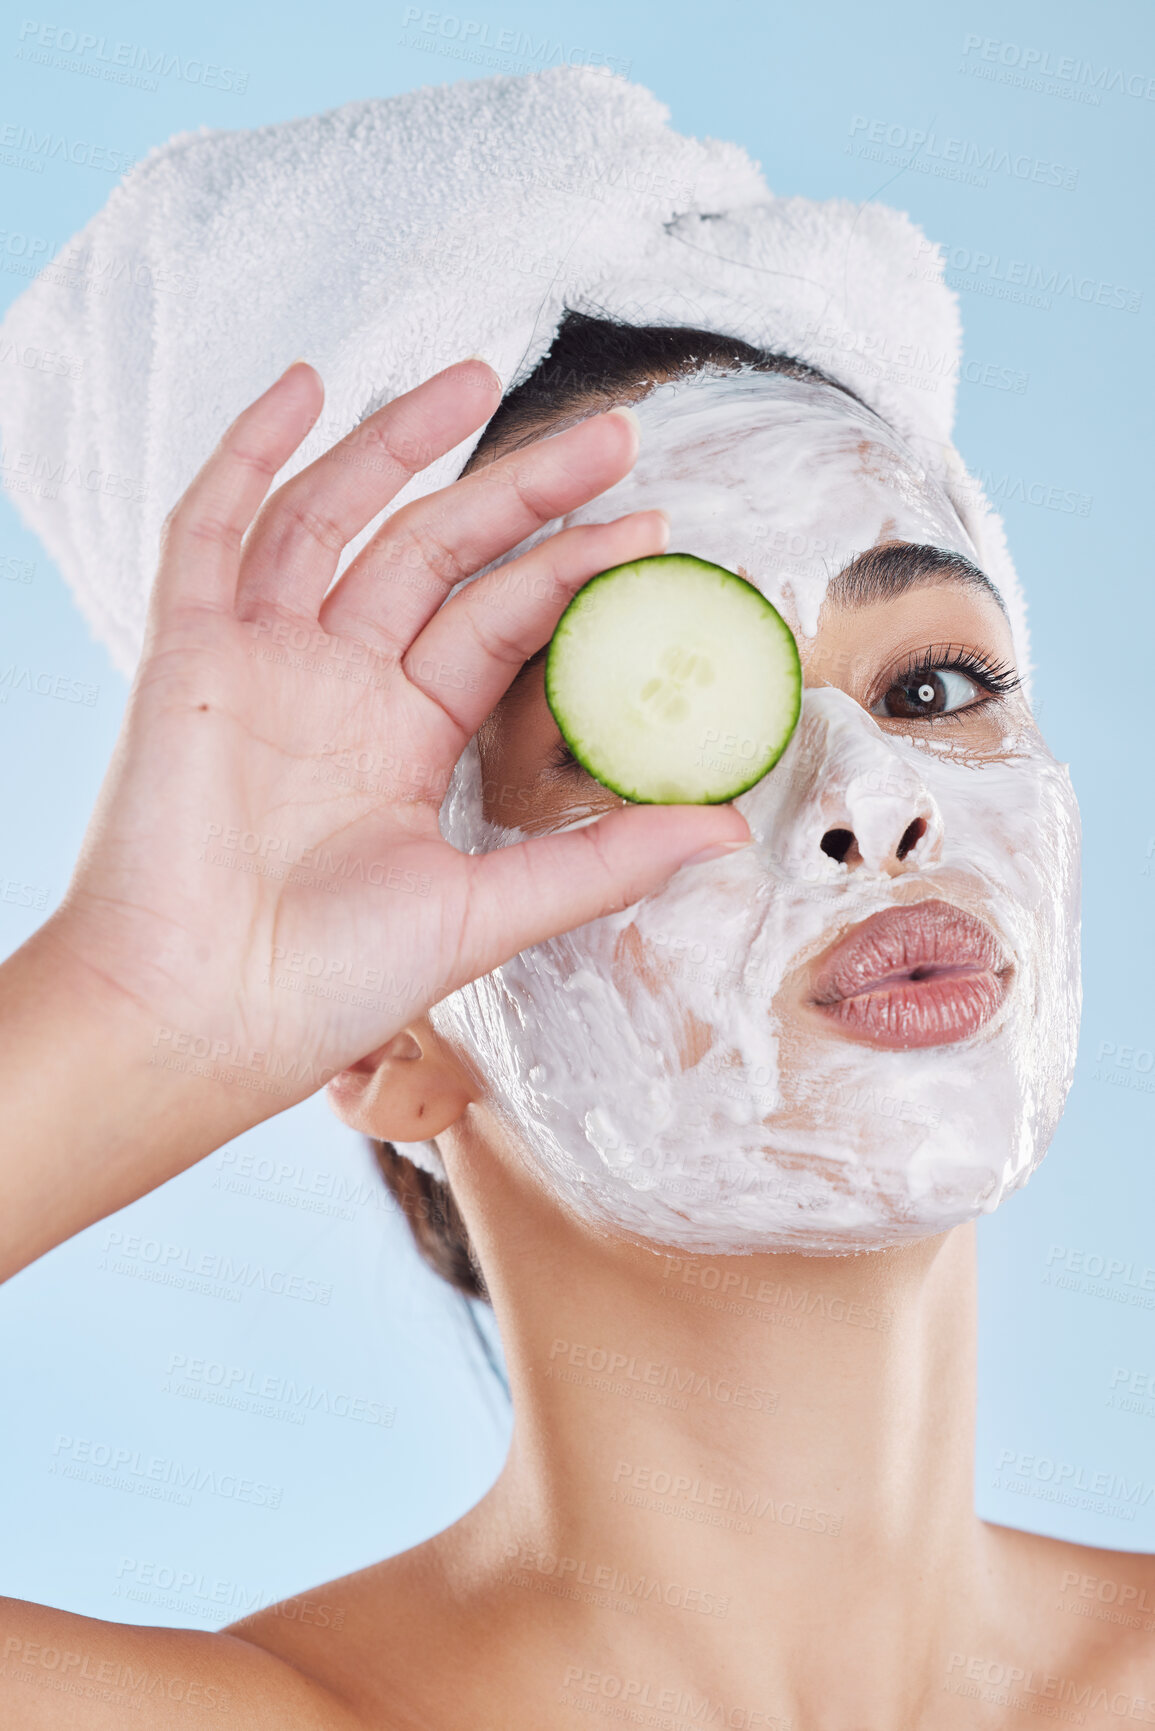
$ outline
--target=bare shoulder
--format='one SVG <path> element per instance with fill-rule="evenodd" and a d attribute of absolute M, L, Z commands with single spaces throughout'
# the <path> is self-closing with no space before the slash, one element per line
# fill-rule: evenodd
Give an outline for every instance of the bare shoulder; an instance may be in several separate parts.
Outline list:
<path fill-rule="evenodd" d="M 428 1543 L 270 1606 L 228 1626 L 222 1633 L 246 1643 L 308 1679 L 328 1697 L 342 1701 L 349 1726 L 410 1721 L 407 1715 L 411 1697 L 430 1672 L 446 1666 L 446 1619 L 451 1617 L 453 1597 L 445 1592 L 436 1543 Z"/>
<path fill-rule="evenodd" d="M 297 1669 L 332 1697 L 341 1700 L 357 1731 L 394 1731 L 417 1727 L 539 1724 L 540 1602 L 508 1584 L 503 1540 L 483 1501 L 452 1526 L 409 1550 L 270 1607 L 230 1626 L 228 1633 L 243 1638 Z"/>
<path fill-rule="evenodd" d="M 0 1598 L 0 1723 L 9 1731 L 120 1731 L 129 1722 L 140 1731 L 167 1731 L 171 1728 L 243 1727 L 247 1731 L 353 1731 L 354 1722 L 337 1695 L 274 1653 L 232 1634 L 117 1624 L 11 1598 Z"/>
<path fill-rule="evenodd" d="M 1037 1655 L 1051 1678 L 1052 1699 L 1089 1704 L 1103 1688 L 1132 1698 L 1131 1716 L 1155 1724 L 1155 1554 L 1108 1550 L 989 1524 L 988 1529 L 1002 1553 L 1015 1596 L 1014 1627 L 1022 1630 L 1027 1652 Z"/>

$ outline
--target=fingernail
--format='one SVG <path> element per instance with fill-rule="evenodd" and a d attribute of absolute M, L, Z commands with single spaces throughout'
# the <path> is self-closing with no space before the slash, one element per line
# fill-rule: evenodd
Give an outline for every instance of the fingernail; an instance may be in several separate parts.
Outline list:
<path fill-rule="evenodd" d="M 715 844 L 690 856 L 682 862 L 683 866 L 706 862 L 734 852 L 751 845 L 753 841 L 752 837 L 746 840 Z"/>
<path fill-rule="evenodd" d="M 500 371 L 488 357 L 477 352 L 451 364 L 447 370 L 475 361 L 482 363 L 488 370 L 488 377 L 481 379 L 475 373 L 470 375 L 468 383 L 470 387 L 488 391 L 493 397 L 498 398 L 504 394 L 505 387 Z"/>
<path fill-rule="evenodd" d="M 640 442 L 641 434 L 641 424 L 637 415 L 629 405 L 619 404 L 607 413 L 618 415 L 624 418 L 633 426 Z"/>

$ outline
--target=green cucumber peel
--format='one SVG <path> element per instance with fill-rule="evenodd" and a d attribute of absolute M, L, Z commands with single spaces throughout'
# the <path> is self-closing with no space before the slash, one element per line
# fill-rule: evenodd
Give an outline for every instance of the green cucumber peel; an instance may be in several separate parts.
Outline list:
<path fill-rule="evenodd" d="M 797 644 L 784 618 L 755 586 L 736 572 L 686 553 L 671 552 L 626 562 L 590 578 L 566 606 L 550 640 L 545 663 L 545 698 L 569 750 L 591 777 L 630 803 L 724 803 L 755 785 L 779 761 L 800 717 L 803 679 Z"/>

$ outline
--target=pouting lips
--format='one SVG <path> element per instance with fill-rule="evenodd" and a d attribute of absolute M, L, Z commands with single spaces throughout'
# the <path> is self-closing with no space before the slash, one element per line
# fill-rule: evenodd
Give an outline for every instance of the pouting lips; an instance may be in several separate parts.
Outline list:
<path fill-rule="evenodd" d="M 958 1042 L 972 1035 L 994 1015 L 1006 997 L 1012 966 L 992 928 L 979 917 L 940 899 L 881 910 L 860 923 L 814 966 L 812 1004 L 846 1036 L 896 1050 Z"/>

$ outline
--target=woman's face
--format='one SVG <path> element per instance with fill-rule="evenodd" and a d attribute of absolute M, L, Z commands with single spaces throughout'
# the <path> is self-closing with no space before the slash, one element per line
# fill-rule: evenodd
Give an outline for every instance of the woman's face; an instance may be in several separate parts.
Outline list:
<path fill-rule="evenodd" d="M 1010 626 L 952 504 L 893 432 L 837 388 L 749 372 L 663 384 L 636 405 L 643 437 L 632 473 L 595 500 L 521 544 L 519 551 L 564 525 L 660 505 L 672 520 L 669 546 L 740 571 L 776 605 L 796 632 L 806 681 L 800 723 L 777 767 L 737 800 L 755 843 L 735 856 L 679 871 L 657 895 L 532 948 L 433 1008 L 431 1021 L 472 1058 L 513 1141 L 559 1197 L 587 1219 L 684 1250 L 841 1252 L 936 1233 L 997 1205 L 1042 1159 L 1062 1109 L 1073 1069 L 1078 1017 L 1078 813 L 1066 770 L 1047 751 L 1016 682 Z M 570 759 L 544 697 L 544 650 L 521 673 L 460 764 L 442 824 L 457 846 L 489 848 L 579 823 L 623 803 Z M 704 748 L 741 768 L 749 742 L 720 736 Z"/>

